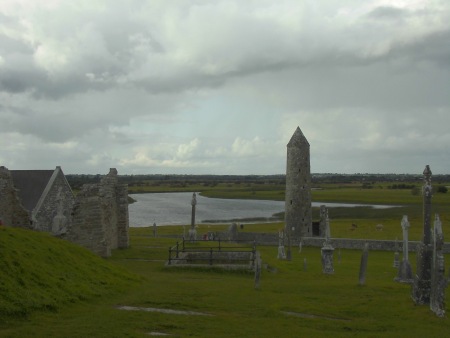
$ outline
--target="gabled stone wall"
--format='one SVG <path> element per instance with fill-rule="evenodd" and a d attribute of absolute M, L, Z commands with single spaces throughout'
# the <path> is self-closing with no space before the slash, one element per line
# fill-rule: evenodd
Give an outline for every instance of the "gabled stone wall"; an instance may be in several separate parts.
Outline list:
<path fill-rule="evenodd" d="M 32 213 L 33 228 L 40 231 L 50 232 L 56 235 L 66 232 L 70 225 L 71 213 L 75 199 L 72 191 L 60 167 L 57 167 L 51 178 L 47 187 L 43 193 L 41 198 Z M 58 208 L 63 217 L 66 220 L 56 226 L 54 220 L 58 213 Z"/>
<path fill-rule="evenodd" d="M 117 176 L 117 170 L 113 168 L 98 184 L 88 184 L 83 186 L 79 194 L 77 195 L 72 215 L 72 223 L 66 239 L 79 244 L 104 257 L 111 256 L 111 249 L 121 248 L 125 248 L 129 246 L 129 238 L 128 231 L 129 227 L 128 216 L 128 190 L 127 185 L 119 184 Z"/>
<path fill-rule="evenodd" d="M 23 227 L 30 228 L 30 216 L 27 210 L 23 206 L 19 198 L 16 190 L 14 186 L 11 174 L 6 167 L 0 166 L 0 218 L 1 224 L 10 226 Z"/>

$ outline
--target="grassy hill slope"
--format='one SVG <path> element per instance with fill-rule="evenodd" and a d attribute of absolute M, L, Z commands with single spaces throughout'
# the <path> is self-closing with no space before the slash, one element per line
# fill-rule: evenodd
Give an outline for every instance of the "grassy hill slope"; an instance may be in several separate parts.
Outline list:
<path fill-rule="evenodd" d="M 137 280 L 135 276 L 103 259 L 85 249 L 66 241 L 52 237 L 48 234 L 15 228 L 0 227 L 0 318 L 25 316 L 36 310 L 45 310 L 56 311 L 64 304 L 72 303 L 82 300 L 88 300 L 100 296 L 120 292 Z"/>

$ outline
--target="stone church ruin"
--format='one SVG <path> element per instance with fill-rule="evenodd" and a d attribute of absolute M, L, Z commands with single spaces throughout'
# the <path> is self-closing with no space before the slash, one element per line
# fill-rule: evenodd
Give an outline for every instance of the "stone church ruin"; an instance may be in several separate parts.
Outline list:
<path fill-rule="evenodd" d="M 29 215 L 32 229 L 40 231 L 49 232 L 55 235 L 60 235 L 66 232 L 75 198 L 71 188 L 66 179 L 61 167 L 57 166 L 54 170 L 11 170 L 12 181 L 17 191 L 18 196 Z"/>
<path fill-rule="evenodd" d="M 122 248 L 127 248 L 129 245 L 129 238 L 128 231 L 129 227 L 128 208 L 128 189 L 127 185 L 118 183 L 117 170 L 113 167 L 109 173 L 97 184 L 85 184 L 77 196 L 72 213 L 72 224 L 65 237 L 71 241 L 79 244 L 104 257 L 111 256 L 111 249 Z"/>
<path fill-rule="evenodd" d="M 53 170 L 10 170 L 2 166 L 0 170 L 0 224 L 9 226 L 20 227 L 47 232 L 59 237 L 81 245 L 104 257 L 110 256 L 112 249 L 129 247 L 128 190 L 127 185 L 119 184 L 116 169 L 112 168 L 109 173 L 98 184 L 85 184 L 75 198 L 60 166 Z"/>

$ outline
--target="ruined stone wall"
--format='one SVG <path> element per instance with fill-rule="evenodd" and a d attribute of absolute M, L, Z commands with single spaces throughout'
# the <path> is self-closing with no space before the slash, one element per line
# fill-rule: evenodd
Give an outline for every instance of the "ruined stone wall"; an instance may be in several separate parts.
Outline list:
<path fill-rule="evenodd" d="M 124 185 L 116 185 L 116 201 L 118 210 L 117 223 L 117 248 L 129 248 L 129 222 L 128 199 L 128 186 L 123 184 Z"/>
<path fill-rule="evenodd" d="M 105 235 L 102 206 L 99 194 L 99 186 L 94 184 L 85 184 L 77 195 L 74 206 L 73 211 L 72 223 L 70 228 L 66 235 L 66 239 L 87 248 L 92 251 L 102 256 L 108 256 L 109 254 Z"/>
<path fill-rule="evenodd" d="M 62 232 L 65 232 L 70 225 L 70 219 L 71 213 L 75 200 L 73 193 L 64 175 L 58 167 L 48 185 L 32 214 L 33 228 L 40 231 L 52 232 L 53 234 L 58 235 Z M 57 215 L 58 208 L 62 208 L 62 213 L 67 221 L 66 224 L 62 225 L 63 228 L 54 229 L 53 225 L 55 216 Z"/>
<path fill-rule="evenodd" d="M 128 191 L 127 186 L 118 183 L 117 170 L 111 169 L 109 174 L 104 177 L 99 184 L 84 185 L 77 196 L 73 211 L 72 224 L 70 230 L 67 235 L 67 239 L 79 244 L 104 257 L 111 256 L 111 249 L 121 248 L 125 248 L 129 246 L 129 238 L 128 231 L 129 227 L 128 214 Z"/>
<path fill-rule="evenodd" d="M 19 198 L 16 190 L 13 183 L 12 177 L 8 169 L 2 166 L 0 168 L 0 219 L 2 224 L 4 225 L 30 228 L 30 216 L 27 210 L 23 206 Z"/>

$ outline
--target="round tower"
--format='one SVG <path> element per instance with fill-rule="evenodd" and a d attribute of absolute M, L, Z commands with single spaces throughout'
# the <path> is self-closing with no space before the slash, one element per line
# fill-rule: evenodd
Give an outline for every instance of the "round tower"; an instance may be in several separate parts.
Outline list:
<path fill-rule="evenodd" d="M 310 156 L 310 145 L 298 126 L 292 137 L 287 145 L 286 185 L 285 216 L 285 225 L 286 231 L 292 239 L 312 236 L 311 189 Z"/>

